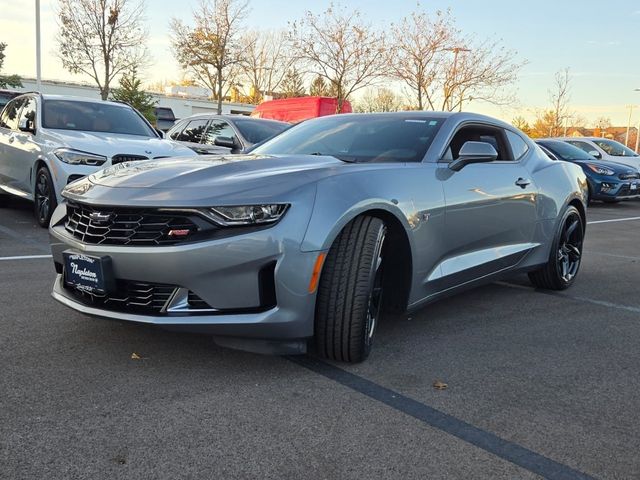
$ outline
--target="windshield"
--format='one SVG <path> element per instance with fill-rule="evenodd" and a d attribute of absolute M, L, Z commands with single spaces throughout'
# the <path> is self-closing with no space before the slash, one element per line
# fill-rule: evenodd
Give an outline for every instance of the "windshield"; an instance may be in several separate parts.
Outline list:
<path fill-rule="evenodd" d="M 376 115 L 357 114 L 353 115 L 333 115 L 306 121 L 293 127 L 255 149 L 252 153 L 261 154 L 290 154 L 329 155 L 344 161 L 357 162 L 421 162 L 444 120 L 444 119 L 429 118 L 418 114 L 382 114 Z"/>
<path fill-rule="evenodd" d="M 158 137 L 155 133 L 134 110 L 125 105 L 115 105 L 106 103 L 69 100 L 52 100 L 48 99 L 43 102 L 42 126 L 46 128 L 68 130 L 125 134 L 149 137 Z"/>
<path fill-rule="evenodd" d="M 585 160 L 594 160 L 596 159 L 579 148 L 564 142 L 557 141 L 559 142 L 539 142 L 539 144 L 545 147 L 562 160 L 568 161 Z"/>
<path fill-rule="evenodd" d="M 634 157 L 639 155 L 619 142 L 605 139 L 597 139 L 592 141 L 594 143 L 608 154 L 614 156 L 630 156 Z"/>
<path fill-rule="evenodd" d="M 290 124 L 283 122 L 247 118 L 245 119 L 236 119 L 234 122 L 243 137 L 252 144 L 256 144 L 261 142 L 280 133 L 290 127 Z"/>

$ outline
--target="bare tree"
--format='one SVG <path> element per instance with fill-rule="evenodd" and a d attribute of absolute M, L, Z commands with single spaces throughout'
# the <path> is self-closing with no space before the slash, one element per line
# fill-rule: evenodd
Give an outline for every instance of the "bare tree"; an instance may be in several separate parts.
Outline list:
<path fill-rule="evenodd" d="M 331 6 L 324 13 L 317 14 L 307 11 L 302 19 L 291 24 L 290 36 L 293 48 L 299 58 L 312 74 L 320 76 L 327 80 L 337 98 L 337 112 L 341 111 L 343 103 L 356 91 L 373 84 L 382 79 L 388 72 L 385 38 L 384 33 L 376 31 L 369 25 L 362 23 L 359 12 L 355 10 L 350 12 Z"/>
<path fill-rule="evenodd" d="M 205 86 L 211 89 L 218 102 L 218 114 L 222 113 L 222 99 L 233 85 L 240 70 L 241 54 L 241 46 L 239 40 L 240 29 L 247 13 L 248 7 L 248 2 L 243 0 L 201 0 L 199 7 L 193 13 L 195 26 L 191 27 L 174 18 L 171 22 L 172 42 L 177 60 L 183 69 L 188 70 Z"/>
<path fill-rule="evenodd" d="M 355 111 L 364 113 L 379 112 L 390 112 L 402 110 L 402 101 L 400 97 L 391 90 L 383 87 L 384 88 L 372 89 L 367 90 L 361 98 L 355 103 Z"/>
<path fill-rule="evenodd" d="M 598 118 L 595 123 L 595 127 L 601 130 L 605 130 L 611 127 L 612 126 L 611 119 L 608 117 L 604 117 L 604 116 Z"/>
<path fill-rule="evenodd" d="M 390 52 L 389 59 L 392 77 L 401 81 L 408 87 L 411 97 L 417 101 L 417 108 L 422 111 L 426 106 L 433 110 L 436 106 L 432 103 L 433 97 L 427 94 L 437 80 L 441 69 L 442 55 L 447 49 L 453 47 L 455 37 L 457 32 L 454 27 L 449 12 L 443 12 L 437 11 L 434 18 L 430 18 L 425 12 L 414 12 L 401 20 L 399 24 L 392 24 L 391 29 L 392 36 L 395 40 Z"/>
<path fill-rule="evenodd" d="M 108 99 L 111 82 L 123 72 L 144 65 L 147 54 L 145 46 L 147 34 L 143 24 L 144 18 L 144 2 L 128 0 L 60 0 L 57 16 L 59 29 L 57 37 L 59 48 L 58 55 L 64 67 L 72 73 L 83 73 L 91 77 L 99 88 L 103 100 Z"/>
<path fill-rule="evenodd" d="M 549 109 L 550 117 L 550 136 L 559 136 L 563 130 L 568 126 L 568 122 L 571 118 L 573 114 L 569 111 L 570 91 L 570 86 L 571 80 L 569 68 L 564 69 L 556 72 L 555 76 L 553 89 L 548 91 L 551 108 Z"/>
<path fill-rule="evenodd" d="M 439 76 L 438 89 L 430 89 L 427 94 L 430 105 L 439 105 L 440 110 L 453 111 L 461 111 L 465 102 L 474 100 L 500 105 L 510 104 L 514 99 L 514 95 L 507 88 L 516 81 L 520 69 L 526 62 L 515 62 L 516 52 L 507 49 L 498 41 L 486 40 L 477 42 L 474 37 L 467 37 L 456 40 L 456 46 L 450 48 L 447 54 L 439 64 L 440 69 Z"/>
<path fill-rule="evenodd" d="M 240 66 L 244 77 L 249 83 L 251 90 L 248 95 L 251 103 L 260 103 L 264 94 L 272 94 L 281 84 L 293 65 L 294 60 L 288 48 L 286 32 L 275 32 L 249 31 L 241 39 L 242 56 Z"/>

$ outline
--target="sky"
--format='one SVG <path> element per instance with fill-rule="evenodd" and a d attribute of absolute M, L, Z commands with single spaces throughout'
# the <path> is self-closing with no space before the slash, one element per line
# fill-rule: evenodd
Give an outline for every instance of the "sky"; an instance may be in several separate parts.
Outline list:
<path fill-rule="evenodd" d="M 518 114 L 532 119 L 536 112 L 548 105 L 549 90 L 553 84 L 555 72 L 568 67 L 571 73 L 571 109 L 592 123 L 601 116 L 612 118 L 613 125 L 626 125 L 629 113 L 628 105 L 636 105 L 632 118 L 632 125 L 640 123 L 640 91 L 633 91 L 640 88 L 640 1 L 632 0 L 539 0 L 525 3 L 514 0 L 423 0 L 420 6 L 428 12 L 449 8 L 463 32 L 482 38 L 500 39 L 508 48 L 517 51 L 517 60 L 526 60 L 527 64 L 521 71 L 516 85 L 517 103 L 503 107 L 472 101 L 465 109 L 499 117 L 508 121 Z M 143 73 L 147 82 L 179 80 L 182 74 L 171 53 L 169 39 L 169 21 L 173 17 L 188 21 L 198 0 L 146 0 L 146 17 L 149 33 L 148 47 L 151 54 L 151 66 Z M 0 0 L 0 41 L 8 44 L 3 72 L 35 77 L 35 0 Z M 246 22 L 247 29 L 286 29 L 289 21 L 297 20 L 308 10 L 319 13 L 329 5 L 330 0 L 250 0 L 250 12 Z M 66 72 L 56 56 L 56 31 L 55 8 L 58 0 L 41 0 L 42 64 L 42 79 L 86 81 L 91 79 Z M 349 8 L 359 9 L 364 19 L 377 27 L 384 28 L 416 9 L 416 0 L 343 0 L 338 3 Z"/>

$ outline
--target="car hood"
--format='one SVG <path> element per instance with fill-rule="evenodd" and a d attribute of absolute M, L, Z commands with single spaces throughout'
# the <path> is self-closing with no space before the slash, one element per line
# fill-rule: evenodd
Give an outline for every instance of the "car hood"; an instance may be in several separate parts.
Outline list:
<path fill-rule="evenodd" d="M 249 154 L 245 155 L 202 155 L 192 158 L 176 158 L 122 163 L 97 172 L 68 186 L 62 194 L 67 198 L 94 204 L 113 205 L 131 204 L 144 205 L 194 205 L 216 199 L 228 204 L 256 199 L 276 199 L 296 189 L 351 168 L 359 170 L 368 170 L 368 165 L 345 163 L 332 157 L 303 155 L 266 156 Z M 379 163 L 370 168 L 381 168 Z"/>
<path fill-rule="evenodd" d="M 47 132 L 55 142 L 70 148 L 111 157 L 118 154 L 140 155 L 152 158 L 174 156 L 194 156 L 195 152 L 179 143 L 169 140 L 125 134 L 114 134 L 114 133 L 48 129 Z"/>

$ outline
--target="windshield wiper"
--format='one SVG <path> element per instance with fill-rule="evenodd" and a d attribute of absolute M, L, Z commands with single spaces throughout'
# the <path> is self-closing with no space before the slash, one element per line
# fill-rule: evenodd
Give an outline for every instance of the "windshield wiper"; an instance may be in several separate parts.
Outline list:
<path fill-rule="evenodd" d="M 320 156 L 329 156 L 348 163 L 356 163 L 356 160 L 351 160 L 346 158 L 331 154 L 319 152 L 312 152 L 314 153 L 310 153 L 307 155 Z"/>

